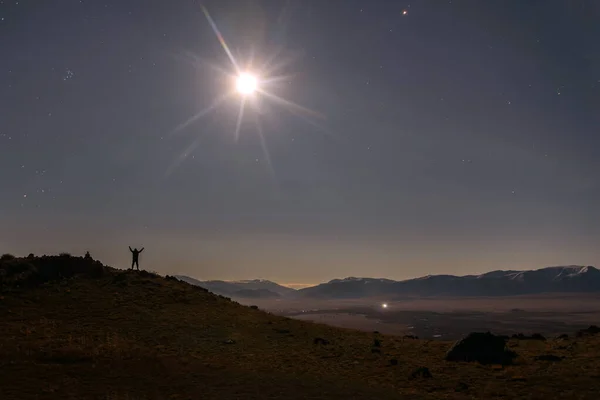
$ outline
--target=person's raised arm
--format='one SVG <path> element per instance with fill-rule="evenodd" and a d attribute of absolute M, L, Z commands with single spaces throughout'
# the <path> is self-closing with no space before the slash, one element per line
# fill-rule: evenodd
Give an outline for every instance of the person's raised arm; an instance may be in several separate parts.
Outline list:
<path fill-rule="evenodd" d="M 132 249 L 129 245 L 129 249 L 132 253 L 134 251 Z"/>
<path fill-rule="evenodd" d="M 139 254 L 140 253 L 145 249 L 143 248 L 139 250 Z"/>

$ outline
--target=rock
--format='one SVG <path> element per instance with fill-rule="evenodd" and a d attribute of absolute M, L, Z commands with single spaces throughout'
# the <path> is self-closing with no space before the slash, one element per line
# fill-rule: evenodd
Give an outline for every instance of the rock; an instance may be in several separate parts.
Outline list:
<path fill-rule="evenodd" d="M 236 342 L 232 339 L 228 339 L 222 342 L 225 344 L 235 344 Z"/>
<path fill-rule="evenodd" d="M 532 339 L 530 340 L 540 340 L 545 341 L 546 339 L 542 334 L 538 333 L 534 333 L 530 338 Z"/>
<path fill-rule="evenodd" d="M 523 333 L 519 333 L 517 334 L 513 334 L 512 337 L 513 339 L 522 340 L 540 340 L 545 341 L 546 339 L 544 336 L 538 333 L 534 333 L 534 334 L 530 336 L 524 335 Z"/>
<path fill-rule="evenodd" d="M 258 306 L 254 305 L 251 305 L 250 308 L 256 310 L 258 310 Z"/>
<path fill-rule="evenodd" d="M 412 372 L 410 376 L 410 379 L 423 378 L 432 378 L 432 374 L 431 373 L 427 367 L 419 367 Z"/>
<path fill-rule="evenodd" d="M 595 325 L 591 325 L 591 326 L 585 329 L 579 330 L 576 335 L 578 337 L 594 335 L 600 333 L 600 329 L 599 327 Z"/>
<path fill-rule="evenodd" d="M 471 333 L 462 339 L 454 343 L 452 347 L 447 352 L 445 358 L 448 361 L 455 361 L 478 362 L 482 364 L 510 364 L 517 354 L 506 349 L 506 343 L 504 339 L 488 332 L 486 333 Z"/>
<path fill-rule="evenodd" d="M 544 354 L 546 355 L 542 355 L 535 357 L 535 360 L 542 361 L 558 362 L 563 360 L 565 358 L 563 357 L 550 354 Z"/>
<path fill-rule="evenodd" d="M 459 382 L 457 385 L 456 389 L 455 387 L 455 392 L 463 392 L 467 390 L 468 390 L 469 386 L 465 383 L 463 382 Z"/>
<path fill-rule="evenodd" d="M 314 339 L 313 343 L 316 345 L 320 344 L 324 345 L 328 345 L 329 343 L 329 341 L 325 339 L 318 337 Z"/>
<path fill-rule="evenodd" d="M 390 359 L 390 365 L 394 366 L 398 365 L 398 360 L 396 359 Z"/>

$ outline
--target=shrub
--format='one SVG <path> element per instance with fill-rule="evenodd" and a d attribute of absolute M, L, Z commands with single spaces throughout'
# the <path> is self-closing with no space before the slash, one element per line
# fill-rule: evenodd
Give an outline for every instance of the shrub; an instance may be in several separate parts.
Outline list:
<path fill-rule="evenodd" d="M 6 253 L 7 254 L 3 254 L 0 258 L 0 261 L 8 261 L 12 260 L 16 258 L 14 255 Z"/>
<path fill-rule="evenodd" d="M 42 353 L 38 360 L 44 363 L 57 364 L 76 364 L 80 363 L 91 362 L 93 359 L 91 355 L 83 349 L 73 346 L 67 346 L 60 348 L 51 350 L 51 351 Z"/>

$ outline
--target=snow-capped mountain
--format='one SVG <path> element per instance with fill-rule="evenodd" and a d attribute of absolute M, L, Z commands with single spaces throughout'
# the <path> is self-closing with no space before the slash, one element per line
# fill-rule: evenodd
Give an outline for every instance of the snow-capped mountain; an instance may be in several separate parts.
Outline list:
<path fill-rule="evenodd" d="M 527 271 L 493 271 L 479 275 L 456 276 L 450 275 L 431 275 L 403 281 L 395 281 L 387 279 L 361 278 L 350 277 L 343 279 L 335 279 L 319 285 L 299 290 L 298 294 L 303 297 L 332 298 L 356 298 L 376 296 L 447 296 L 497 296 L 527 294 L 551 292 L 600 292 L 600 270 L 590 266 L 557 266 Z"/>
<path fill-rule="evenodd" d="M 393 285 L 398 282 L 389 279 L 363 278 L 350 277 L 342 279 L 334 279 L 328 282 L 319 285 L 298 290 L 298 294 L 302 297 L 333 298 L 356 298 L 376 296 L 383 293 L 388 293 L 393 291 Z"/>

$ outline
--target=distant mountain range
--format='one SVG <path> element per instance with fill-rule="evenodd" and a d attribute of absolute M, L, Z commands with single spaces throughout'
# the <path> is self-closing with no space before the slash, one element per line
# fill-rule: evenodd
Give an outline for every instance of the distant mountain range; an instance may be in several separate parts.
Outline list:
<path fill-rule="evenodd" d="M 181 280 L 203 287 L 215 293 L 233 297 L 256 298 L 275 298 L 284 297 L 330 299 L 353 299 L 384 296 L 391 300 L 404 297 L 437 296 L 503 296 L 548 293 L 571 292 L 578 293 L 600 292 L 600 270 L 591 266 L 560 266 L 524 271 L 494 271 L 479 275 L 456 276 L 450 275 L 431 275 L 409 280 L 398 281 L 387 279 L 349 277 L 344 279 L 336 279 L 316 286 L 295 290 L 267 280 L 229 281 L 200 281 L 184 276 L 176 276 Z"/>
<path fill-rule="evenodd" d="M 397 281 L 385 279 L 357 278 L 336 279 L 316 286 L 298 290 L 300 296 L 308 298 L 356 298 L 380 296 L 398 297 L 407 296 L 501 296 L 559 292 L 600 292 L 600 270 L 590 266 L 558 266 L 526 271 L 494 271 L 479 275 L 456 276 L 450 275 L 431 275 L 419 278 L 401 281 Z"/>
<path fill-rule="evenodd" d="M 246 298 L 278 298 L 291 295 L 297 291 L 294 289 L 283 286 L 271 281 L 259 279 L 254 280 L 226 281 L 217 280 L 201 281 L 190 277 L 177 275 L 176 278 L 185 282 L 205 288 L 214 293 L 229 297 Z"/>

